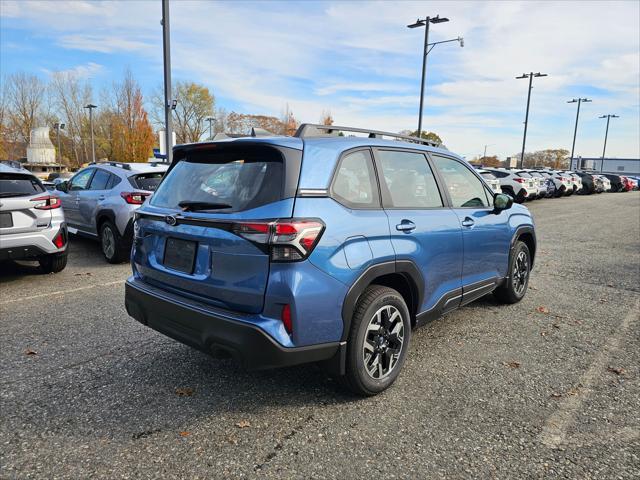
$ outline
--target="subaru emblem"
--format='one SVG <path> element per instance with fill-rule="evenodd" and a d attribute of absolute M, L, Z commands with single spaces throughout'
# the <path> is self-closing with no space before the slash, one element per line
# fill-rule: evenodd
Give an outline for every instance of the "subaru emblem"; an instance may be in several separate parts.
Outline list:
<path fill-rule="evenodd" d="M 173 216 L 169 215 L 165 217 L 165 219 L 166 223 L 171 226 L 175 226 L 177 223 L 177 219 Z"/>

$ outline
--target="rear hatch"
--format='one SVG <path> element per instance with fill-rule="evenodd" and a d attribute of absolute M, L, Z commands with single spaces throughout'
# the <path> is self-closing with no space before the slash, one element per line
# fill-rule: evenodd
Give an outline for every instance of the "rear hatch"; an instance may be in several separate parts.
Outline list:
<path fill-rule="evenodd" d="M 51 219 L 51 212 L 47 207 L 50 197 L 40 181 L 30 174 L 24 173 L 0 173 L 0 235 L 34 232 L 49 226 Z"/>
<path fill-rule="evenodd" d="M 136 216 L 134 262 L 138 274 L 147 283 L 199 301 L 239 312 L 256 313 L 262 311 L 270 264 L 269 251 L 260 240 L 267 234 L 262 229 L 266 220 L 291 217 L 301 162 L 301 150 L 260 142 L 234 141 L 179 147 L 174 154 L 174 162 L 149 202 L 138 211 Z"/>

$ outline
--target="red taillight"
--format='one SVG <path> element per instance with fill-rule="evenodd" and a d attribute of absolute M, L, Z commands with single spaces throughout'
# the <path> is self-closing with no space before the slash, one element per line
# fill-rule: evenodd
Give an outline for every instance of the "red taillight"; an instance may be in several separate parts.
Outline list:
<path fill-rule="evenodd" d="M 287 304 L 283 306 L 281 313 L 281 319 L 284 326 L 288 334 L 291 335 L 292 333 L 292 326 L 291 311 L 290 306 L 291 305 Z"/>
<path fill-rule="evenodd" d="M 143 204 L 147 197 L 151 196 L 149 193 L 141 192 L 121 192 L 121 197 L 129 204 L 139 205 Z"/>
<path fill-rule="evenodd" d="M 322 233 L 324 226 L 323 222 L 313 219 L 298 219 L 294 220 L 278 220 L 270 222 L 240 222 L 233 224 L 231 231 L 253 242 L 270 246 L 271 261 L 295 261 L 304 259 L 311 253 Z"/>
<path fill-rule="evenodd" d="M 515 181 L 522 184 L 523 183 L 525 183 L 525 179 L 521 178 L 514 178 Z"/>
<path fill-rule="evenodd" d="M 54 245 L 58 248 L 62 248 L 66 243 L 67 239 L 66 238 L 66 233 L 64 229 L 61 229 L 52 241 Z"/>
<path fill-rule="evenodd" d="M 61 207 L 61 202 L 59 198 L 55 196 L 45 195 L 47 196 L 43 196 L 31 199 L 30 201 L 35 202 L 41 202 L 33 206 L 36 209 L 45 210 L 56 209 Z"/>

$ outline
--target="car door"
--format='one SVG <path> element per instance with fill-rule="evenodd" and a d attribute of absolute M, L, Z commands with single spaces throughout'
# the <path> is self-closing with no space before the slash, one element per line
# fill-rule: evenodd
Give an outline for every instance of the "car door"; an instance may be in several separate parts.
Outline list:
<path fill-rule="evenodd" d="M 96 170 L 87 189 L 82 192 L 79 204 L 79 209 L 80 227 L 85 231 L 97 234 L 95 222 L 96 214 L 96 210 L 100 202 L 105 199 L 108 184 L 112 174 L 100 168 L 96 168 Z"/>
<path fill-rule="evenodd" d="M 430 154 L 439 176 L 445 186 L 452 210 L 457 216 L 462 227 L 464 248 L 462 275 L 463 295 L 463 304 L 492 291 L 497 282 L 507 274 L 510 245 L 509 211 L 496 211 L 493 206 L 493 195 L 476 173 L 461 160 L 439 154 Z"/>
<path fill-rule="evenodd" d="M 437 185 L 436 178 L 424 152 L 401 149 L 375 148 L 374 152 L 381 190 L 383 205 L 388 218 L 391 238 L 397 261 L 406 260 L 412 261 L 418 268 L 424 279 L 423 299 L 418 309 L 418 318 L 425 316 L 430 317 L 429 313 L 438 314 L 456 307 L 461 301 L 462 254 L 463 248 L 462 232 L 457 215 L 447 207 L 445 198 Z"/>
<path fill-rule="evenodd" d="M 80 208 L 80 194 L 86 190 L 94 173 L 95 168 L 89 168 L 80 171 L 69 180 L 67 184 L 67 191 L 60 194 L 63 210 L 64 208 L 65 218 L 69 226 L 73 228 L 78 229 L 82 223 L 79 212 Z"/>

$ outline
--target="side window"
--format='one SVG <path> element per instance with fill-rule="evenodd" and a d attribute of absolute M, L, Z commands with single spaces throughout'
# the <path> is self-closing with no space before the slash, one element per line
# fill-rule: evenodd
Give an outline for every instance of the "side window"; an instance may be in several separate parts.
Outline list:
<path fill-rule="evenodd" d="M 96 169 L 95 175 L 93 177 L 89 189 L 92 190 L 107 190 L 107 185 L 110 179 L 111 174 L 101 169 Z"/>
<path fill-rule="evenodd" d="M 121 178 L 113 174 L 111 174 L 109 180 L 107 184 L 106 189 L 109 190 L 113 188 L 118 185 L 121 181 Z"/>
<path fill-rule="evenodd" d="M 384 182 L 383 189 L 385 200 L 385 206 L 410 209 L 415 208 L 433 208 L 442 207 L 443 203 L 432 171 L 424 154 L 391 150 L 378 150 L 377 155 L 380 160 L 381 172 L 381 183 Z"/>
<path fill-rule="evenodd" d="M 480 208 L 489 206 L 488 200 L 485 188 L 483 184 L 468 167 L 458 161 L 437 155 L 433 155 L 433 157 L 436 167 L 442 176 L 448 190 L 454 208 L 465 207 L 476 207 Z"/>
<path fill-rule="evenodd" d="M 369 150 L 360 150 L 343 156 L 334 178 L 331 189 L 332 193 L 340 203 L 352 208 L 366 208 L 377 207 L 380 205 L 378 191 L 371 156 Z"/>
<path fill-rule="evenodd" d="M 70 182 L 71 186 L 70 190 L 74 191 L 81 190 L 86 190 L 88 186 L 90 180 L 95 170 L 96 169 L 90 168 L 91 169 L 84 170 L 80 172 L 73 177 Z"/>

